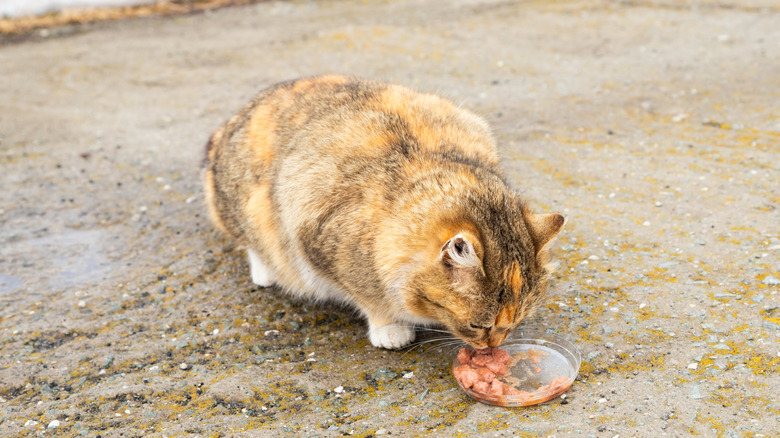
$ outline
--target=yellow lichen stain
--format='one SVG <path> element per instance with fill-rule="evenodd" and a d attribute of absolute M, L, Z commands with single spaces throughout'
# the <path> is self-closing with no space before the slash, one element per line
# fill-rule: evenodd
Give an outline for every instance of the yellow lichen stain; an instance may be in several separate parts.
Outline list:
<path fill-rule="evenodd" d="M 773 357 L 763 354 L 755 354 L 748 357 L 745 364 L 755 375 L 776 375 L 780 374 L 780 357 Z"/>
<path fill-rule="evenodd" d="M 662 356 L 641 359 L 633 358 L 627 353 L 621 353 L 617 355 L 615 360 L 608 363 L 605 369 L 612 374 L 625 375 L 631 374 L 636 371 L 637 372 L 657 371 L 665 369 L 665 358 Z"/>

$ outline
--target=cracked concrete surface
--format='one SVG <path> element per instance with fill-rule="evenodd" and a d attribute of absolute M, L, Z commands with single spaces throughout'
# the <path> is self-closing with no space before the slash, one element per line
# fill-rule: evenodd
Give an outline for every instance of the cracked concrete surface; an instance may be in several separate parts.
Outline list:
<path fill-rule="evenodd" d="M 5 436 L 426 436 L 670 436 L 772 437 L 780 435 L 780 211 L 780 9 L 775 1 L 406 1 L 327 1 L 265 3 L 176 18 L 147 18 L 61 29 L 0 48 L 0 435 Z M 486 116 L 496 132 L 508 177 L 537 210 L 564 212 L 570 220 L 554 251 L 561 263 L 551 287 L 548 305 L 526 324 L 566 336 L 578 345 L 586 361 L 567 396 L 535 407 L 504 409 L 476 403 L 460 392 L 449 372 L 452 348 L 434 341 L 396 352 L 373 349 L 367 341 L 363 322 L 350 310 L 295 301 L 275 290 L 253 288 L 243 255 L 215 232 L 205 218 L 198 167 L 208 135 L 262 88 L 278 81 L 327 71 L 387 80 L 441 93 Z"/>

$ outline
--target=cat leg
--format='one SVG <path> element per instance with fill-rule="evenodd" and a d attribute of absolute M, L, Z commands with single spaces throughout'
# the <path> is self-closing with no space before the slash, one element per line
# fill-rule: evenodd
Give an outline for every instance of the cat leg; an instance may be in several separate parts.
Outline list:
<path fill-rule="evenodd" d="M 369 339 L 372 345 L 379 348 L 392 349 L 398 349 L 406 346 L 414 340 L 415 336 L 415 332 L 413 327 L 396 323 L 390 319 L 380 316 L 368 316 L 368 331 Z"/>
<path fill-rule="evenodd" d="M 253 283 L 262 287 L 270 287 L 276 282 L 271 271 L 263 263 L 257 254 L 252 249 L 247 249 L 248 258 L 250 263 L 250 270 Z"/>

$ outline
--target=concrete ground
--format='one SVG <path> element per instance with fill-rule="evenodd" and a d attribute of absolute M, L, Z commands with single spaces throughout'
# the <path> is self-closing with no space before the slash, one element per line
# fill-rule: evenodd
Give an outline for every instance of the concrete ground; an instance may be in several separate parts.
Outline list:
<path fill-rule="evenodd" d="M 325 0 L 264 3 L 175 18 L 149 18 L 50 30 L 0 49 L 0 436 L 160 437 L 165 436 L 421 436 L 780 437 L 780 51 L 780 7 L 775 0 L 671 1 L 343 1 Z M 567 336 L 579 346 L 585 360 L 578 379 L 564 397 L 534 407 L 507 409 L 476 403 L 459 391 L 449 371 L 450 351 L 432 342 L 397 352 L 378 350 L 368 345 L 363 322 L 350 310 L 295 301 L 275 290 L 254 289 L 243 254 L 216 233 L 205 217 L 198 166 L 208 135 L 263 87 L 282 80 L 325 72 L 345 73 L 387 80 L 446 95 L 488 118 L 497 133 L 507 175 L 538 211 L 562 211 L 570 220 L 554 251 L 561 264 L 552 284 L 548 304 L 528 324 Z"/>

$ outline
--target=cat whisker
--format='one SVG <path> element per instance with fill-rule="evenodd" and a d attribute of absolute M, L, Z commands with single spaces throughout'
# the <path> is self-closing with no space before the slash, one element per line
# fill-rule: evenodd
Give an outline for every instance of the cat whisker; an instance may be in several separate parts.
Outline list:
<path fill-rule="evenodd" d="M 443 337 L 427 339 L 416 341 L 406 347 L 406 350 L 402 356 L 403 357 L 413 352 L 416 348 L 425 346 L 429 346 L 432 348 L 424 349 L 421 354 L 425 354 L 433 348 L 438 347 L 442 345 L 448 345 L 453 342 L 463 342 L 458 339 L 451 336 Z M 436 344 L 434 346 L 429 344 Z M 443 344 L 437 344 L 435 343 L 441 343 L 440 342 Z"/>
<path fill-rule="evenodd" d="M 447 357 L 452 356 L 460 348 L 467 345 L 465 342 L 458 338 L 453 336 L 447 336 L 449 337 L 434 338 L 416 342 L 410 348 L 402 357 L 414 350 L 415 348 L 419 347 L 424 348 L 420 355 L 426 355 L 435 350 L 441 351 L 443 352 L 442 356 Z"/>
<path fill-rule="evenodd" d="M 419 331 L 428 332 L 447 333 L 451 334 L 452 333 L 448 330 L 444 329 L 440 329 L 428 327 L 417 327 L 418 332 Z"/>

